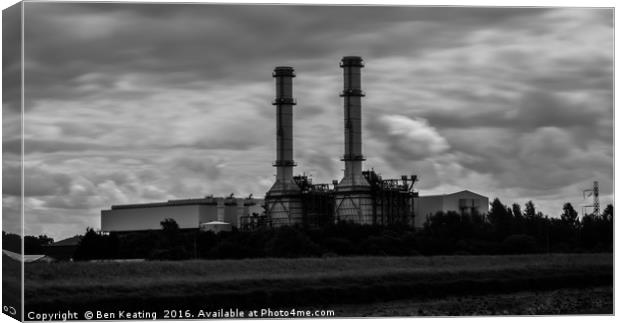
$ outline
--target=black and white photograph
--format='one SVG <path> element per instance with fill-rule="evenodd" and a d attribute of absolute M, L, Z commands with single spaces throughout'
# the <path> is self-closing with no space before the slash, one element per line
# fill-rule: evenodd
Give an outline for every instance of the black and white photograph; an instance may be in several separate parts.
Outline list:
<path fill-rule="evenodd" d="M 2 313 L 19 321 L 299 319 L 420 317 L 614 315 L 614 7 L 283 3 L 78 1 L 24 1 L 2 8 Z"/>

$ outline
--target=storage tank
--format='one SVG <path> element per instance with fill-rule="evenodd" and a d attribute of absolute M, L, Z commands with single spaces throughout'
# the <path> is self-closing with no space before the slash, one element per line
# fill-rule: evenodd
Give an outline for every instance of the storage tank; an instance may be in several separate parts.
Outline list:
<path fill-rule="evenodd" d="M 222 232 L 228 232 L 232 231 L 232 225 L 229 223 L 218 221 L 213 221 L 211 222 L 205 223 L 201 223 L 200 226 L 200 231 L 206 232 L 207 231 L 211 231 L 215 233 Z"/>

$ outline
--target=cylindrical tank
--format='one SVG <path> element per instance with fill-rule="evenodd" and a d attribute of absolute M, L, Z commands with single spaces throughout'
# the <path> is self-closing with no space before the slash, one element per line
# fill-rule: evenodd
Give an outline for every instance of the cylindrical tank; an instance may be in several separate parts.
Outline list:
<path fill-rule="evenodd" d="M 200 226 L 200 231 L 211 231 L 215 233 L 221 232 L 223 231 L 227 232 L 232 231 L 232 225 L 229 223 L 218 221 L 214 221 L 206 223 L 201 223 Z"/>

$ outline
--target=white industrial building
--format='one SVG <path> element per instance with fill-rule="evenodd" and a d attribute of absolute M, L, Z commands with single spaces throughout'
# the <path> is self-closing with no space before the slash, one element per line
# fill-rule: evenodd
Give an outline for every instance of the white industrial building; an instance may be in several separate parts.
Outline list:
<path fill-rule="evenodd" d="M 488 197 L 466 190 L 449 194 L 439 195 L 420 196 L 414 199 L 415 217 L 415 227 L 423 227 L 428 217 L 440 211 L 446 212 L 451 211 L 462 213 L 470 213 L 474 210 L 480 214 L 487 214 L 489 210 L 489 201 Z"/>
<path fill-rule="evenodd" d="M 226 197 L 206 197 L 197 199 L 170 200 L 166 202 L 156 203 L 121 205 L 112 206 L 110 210 L 101 210 L 101 231 L 108 232 L 154 230 L 161 229 L 161 222 L 166 219 L 173 219 L 181 229 L 199 229 L 201 224 L 217 221 L 228 223 L 233 227 L 238 227 L 241 217 L 262 213 L 264 201 L 260 199 Z"/>

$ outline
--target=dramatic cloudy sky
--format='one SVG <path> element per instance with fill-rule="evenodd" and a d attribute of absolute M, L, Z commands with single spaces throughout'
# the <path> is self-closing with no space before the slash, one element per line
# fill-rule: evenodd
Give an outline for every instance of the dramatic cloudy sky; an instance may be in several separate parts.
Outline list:
<path fill-rule="evenodd" d="M 60 239 L 100 225 L 100 210 L 112 205 L 227 194 L 263 196 L 274 180 L 275 117 L 272 69 L 281 64 L 295 67 L 294 94 L 298 101 L 294 116 L 296 172 L 310 174 L 316 183 L 341 178 L 343 135 L 340 58 L 345 55 L 361 55 L 367 64 L 363 71 L 363 130 L 365 163 L 386 177 L 419 174 L 418 191 L 423 195 L 468 189 L 511 204 L 533 200 L 541 212 L 558 217 L 563 203 L 570 200 L 579 210 L 584 202 L 580 193 L 598 179 L 603 206 L 612 200 L 612 81 L 613 17 L 610 9 L 514 8 L 255 6 L 156 4 L 67 4 L 27 3 L 25 11 L 25 172 L 26 234 L 47 234 Z M 18 139 L 4 136 L 5 155 L 19 150 Z M 5 188 L 5 200 L 10 202 L 17 193 Z M 4 109 L 17 109 L 16 102 L 5 102 Z M 15 179 L 7 174 L 4 180 L 5 186 Z M 5 202 L 5 213 L 15 206 Z"/>

